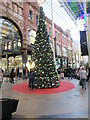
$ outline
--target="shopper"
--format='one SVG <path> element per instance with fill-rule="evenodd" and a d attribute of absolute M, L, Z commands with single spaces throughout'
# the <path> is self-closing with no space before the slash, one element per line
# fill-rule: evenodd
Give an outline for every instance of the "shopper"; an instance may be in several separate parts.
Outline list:
<path fill-rule="evenodd" d="M 87 74 L 88 74 L 86 82 L 87 81 L 88 83 L 90 75 L 89 70 L 90 72 L 89 67 L 86 67 Z"/>
<path fill-rule="evenodd" d="M 17 69 L 17 77 L 19 77 L 19 66 Z"/>
<path fill-rule="evenodd" d="M 71 78 L 72 80 L 72 69 L 69 65 L 68 72 L 68 79 L 70 79 Z"/>
<path fill-rule="evenodd" d="M 26 77 L 26 68 L 23 68 L 23 79 L 27 78 Z"/>
<path fill-rule="evenodd" d="M 35 80 L 35 73 L 34 69 L 30 69 L 30 71 L 28 75 L 29 79 L 29 87 L 32 87 L 32 91 L 34 87 L 33 84 Z"/>
<path fill-rule="evenodd" d="M 11 81 L 9 82 L 14 83 L 14 67 L 11 71 Z"/>
<path fill-rule="evenodd" d="M 61 74 L 60 75 L 63 80 L 64 78 L 64 72 L 62 67 L 61 70 Z"/>
<path fill-rule="evenodd" d="M 86 90 L 86 83 L 87 77 L 88 75 L 84 66 L 83 66 L 81 70 L 80 71 L 80 78 L 82 86 L 83 87 L 81 88 Z"/>
<path fill-rule="evenodd" d="M 88 69 L 89 72 L 88 73 L 88 82 L 90 79 L 90 66 Z"/>
<path fill-rule="evenodd" d="M 79 67 L 78 69 L 78 73 L 77 74 L 78 80 L 80 80 L 80 72 L 82 68 L 83 67 Z"/>
<path fill-rule="evenodd" d="M 1 68 L 0 71 L 0 87 L 1 89 L 1 85 L 3 81 L 3 73 Z"/>

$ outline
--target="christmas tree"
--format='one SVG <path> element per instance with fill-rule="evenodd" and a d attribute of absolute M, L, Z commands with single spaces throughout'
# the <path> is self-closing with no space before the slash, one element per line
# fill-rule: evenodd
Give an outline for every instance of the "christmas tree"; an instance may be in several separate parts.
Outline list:
<path fill-rule="evenodd" d="M 41 6 L 40 9 L 39 23 L 36 34 L 36 40 L 34 46 L 34 50 L 32 52 L 32 58 L 35 62 L 35 81 L 34 86 L 37 88 L 47 88 L 58 87 L 59 85 L 58 75 L 57 74 L 55 70 L 55 64 L 53 58 L 53 54 L 50 44 L 50 42 L 47 30 L 45 23 L 44 16 L 43 8 Z"/>

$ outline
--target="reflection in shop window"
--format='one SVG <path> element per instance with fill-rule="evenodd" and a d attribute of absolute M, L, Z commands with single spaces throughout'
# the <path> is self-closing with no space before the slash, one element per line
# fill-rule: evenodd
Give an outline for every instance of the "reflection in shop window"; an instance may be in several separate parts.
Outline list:
<path fill-rule="evenodd" d="M 10 51 L 11 47 L 11 42 L 9 42 L 8 44 L 8 48 Z"/>
<path fill-rule="evenodd" d="M 35 43 L 36 32 L 33 30 L 31 30 L 30 33 L 30 43 L 33 44 Z"/>
<path fill-rule="evenodd" d="M 18 47 L 21 47 L 21 41 L 18 41 Z"/>
<path fill-rule="evenodd" d="M 14 48 L 18 47 L 17 46 L 17 44 L 15 40 L 13 43 Z"/>
<path fill-rule="evenodd" d="M 5 50 L 7 50 L 7 43 L 3 44 L 5 45 Z"/>

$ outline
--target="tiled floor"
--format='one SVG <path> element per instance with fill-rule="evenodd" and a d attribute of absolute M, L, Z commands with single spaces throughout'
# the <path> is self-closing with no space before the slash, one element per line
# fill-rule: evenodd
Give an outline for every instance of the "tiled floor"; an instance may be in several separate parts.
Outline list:
<path fill-rule="evenodd" d="M 56 94 L 48 95 L 32 95 L 19 93 L 12 91 L 12 86 L 14 85 L 8 82 L 4 82 L 2 85 L 2 89 L 1 88 L 0 92 L 2 91 L 2 97 L 14 98 L 19 99 L 19 102 L 17 110 L 13 115 L 12 117 L 15 118 L 88 118 L 88 84 L 90 84 L 90 83 L 87 83 L 87 90 L 82 90 L 80 86 L 78 86 L 78 80 L 74 79 L 70 80 L 66 78 L 63 80 L 69 81 L 75 84 L 75 88 L 74 89 L 67 92 L 60 93 Z M 19 82 L 25 82 L 28 80 L 19 80 L 14 83 L 15 84 L 17 84 Z M 0 96 L 1 98 L 1 94 Z"/>

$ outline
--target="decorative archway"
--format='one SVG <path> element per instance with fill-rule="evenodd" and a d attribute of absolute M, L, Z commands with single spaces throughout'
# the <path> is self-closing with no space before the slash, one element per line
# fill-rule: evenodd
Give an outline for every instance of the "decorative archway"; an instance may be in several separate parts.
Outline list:
<path fill-rule="evenodd" d="M 0 57 L 2 58 L 6 58 L 5 63 L 6 67 L 5 68 L 7 67 L 7 70 L 9 65 L 9 60 L 8 58 L 12 56 L 13 57 L 15 58 L 15 56 L 23 54 L 22 53 L 22 44 L 23 46 L 22 41 L 22 33 L 20 29 L 16 23 L 10 19 L 6 17 L 0 17 Z"/>
<path fill-rule="evenodd" d="M 7 52 L 8 54 L 9 55 L 14 55 L 14 56 L 18 54 L 21 54 L 22 42 L 22 34 L 19 28 L 16 24 L 17 23 L 15 23 L 11 20 L 5 17 L 0 17 L 0 39 L 1 43 L 0 41 L 1 45 L 1 50 L 3 54 L 2 55 L 2 56 L 6 55 Z"/>

